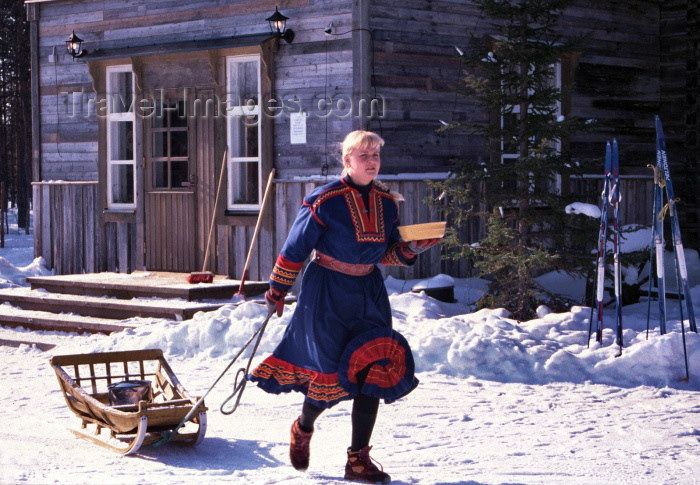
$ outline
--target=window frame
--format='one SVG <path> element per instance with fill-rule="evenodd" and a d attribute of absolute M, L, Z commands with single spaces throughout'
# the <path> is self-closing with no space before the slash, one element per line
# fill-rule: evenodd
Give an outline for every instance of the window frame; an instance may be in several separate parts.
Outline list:
<path fill-rule="evenodd" d="M 251 212 L 260 210 L 261 204 L 262 192 L 263 136 L 262 127 L 263 123 L 261 106 L 262 100 L 262 60 L 260 54 L 238 55 L 226 56 L 226 119 L 227 155 L 227 201 L 226 206 L 228 211 L 235 212 Z M 235 91 L 232 88 L 231 69 L 233 65 L 238 64 L 255 61 L 256 66 L 257 102 L 254 106 L 244 104 L 230 105 L 230 94 Z M 244 164 L 247 163 L 257 163 L 257 202 L 253 204 L 234 203 L 234 193 L 233 170 L 234 164 Z M 242 157 L 234 156 L 232 151 L 235 123 L 245 123 L 242 119 L 247 116 L 257 116 L 257 157 Z"/>
<path fill-rule="evenodd" d="M 106 105 L 107 109 L 105 130 L 106 138 L 106 192 L 108 209 L 117 210 L 131 210 L 136 209 L 137 203 L 136 178 L 137 180 L 136 153 L 136 119 L 134 109 L 136 97 L 136 76 L 131 63 L 105 66 L 105 82 L 107 101 Z M 113 123 L 131 122 L 131 145 L 132 159 L 112 159 L 112 137 Z M 114 202 L 113 182 L 113 168 L 118 165 L 132 166 L 132 201 L 127 203 L 119 202 Z M 126 111 L 114 112 L 114 96 L 119 94 L 118 90 L 113 92 L 112 77 L 116 73 L 131 73 L 131 100 L 123 100 L 130 104 Z"/>
<path fill-rule="evenodd" d="M 500 143 L 500 161 L 501 165 L 506 165 L 519 158 L 519 153 L 506 152 L 506 148 L 509 143 L 501 136 Z M 563 60 L 549 65 L 555 69 L 553 79 L 555 88 L 561 92 L 563 88 L 562 69 Z M 504 110 L 500 115 L 499 121 L 502 134 L 506 121 L 504 113 L 516 116 L 520 113 L 520 105 L 506 105 Z M 548 186 L 546 190 L 553 193 L 561 193 L 561 175 L 557 174 L 554 180 L 547 184 Z M 562 101 L 557 99 L 555 114 L 557 118 L 562 117 Z M 562 144 L 561 140 L 554 141 L 554 147 L 557 153 L 561 153 Z M 531 173 L 529 183 L 530 191 L 534 192 L 537 181 L 533 180 Z"/>
<path fill-rule="evenodd" d="M 190 184 L 191 180 L 190 176 L 192 159 L 191 158 L 189 115 L 190 108 L 187 104 L 187 98 L 167 97 L 164 104 L 157 104 L 156 111 L 163 113 L 163 125 L 154 127 L 155 117 L 151 119 L 149 147 L 150 151 L 147 158 L 150 162 L 149 191 L 175 191 L 192 190 Z M 183 133 L 186 144 L 186 155 L 173 155 L 173 133 Z M 177 171 L 173 169 L 173 165 L 182 162 L 186 163 L 184 172 L 187 178 L 178 185 L 173 184 L 173 174 Z M 156 164 L 165 164 L 165 185 L 156 185 Z M 157 157 L 155 151 L 157 134 L 162 134 L 165 152 Z M 180 125 L 173 125 L 173 115 L 183 119 L 184 123 Z M 159 100 L 158 103 L 164 100 Z"/>

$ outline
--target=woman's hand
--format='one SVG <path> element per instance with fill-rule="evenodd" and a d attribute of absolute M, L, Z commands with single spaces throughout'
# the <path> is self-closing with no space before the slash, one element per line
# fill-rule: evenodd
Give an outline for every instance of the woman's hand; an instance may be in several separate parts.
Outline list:
<path fill-rule="evenodd" d="M 423 252 L 440 243 L 441 238 L 435 238 L 433 239 L 426 239 L 411 241 L 408 244 L 408 249 L 417 255 Z"/>
<path fill-rule="evenodd" d="M 281 290 L 272 286 L 265 294 L 265 298 L 269 314 L 276 311 L 278 317 L 282 316 L 284 308 L 284 302 L 287 291 L 285 290 Z"/>

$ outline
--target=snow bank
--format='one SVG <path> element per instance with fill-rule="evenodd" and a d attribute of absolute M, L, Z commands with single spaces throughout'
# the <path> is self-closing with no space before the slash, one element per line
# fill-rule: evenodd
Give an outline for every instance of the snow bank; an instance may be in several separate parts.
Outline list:
<path fill-rule="evenodd" d="M 452 304 L 440 302 L 421 293 L 401 293 L 390 296 L 393 311 L 394 327 L 406 337 L 413 351 L 417 372 L 428 372 L 464 378 L 471 377 L 501 382 L 536 384 L 559 382 L 612 384 L 624 387 L 647 385 L 673 388 L 685 374 L 683 351 L 679 322 L 670 321 L 667 335 L 659 335 L 653 315 L 650 336 L 646 338 L 646 313 L 625 317 L 624 348 L 620 357 L 613 329 L 608 327 L 613 320 L 612 315 L 606 315 L 602 346 L 593 341 L 587 346 L 590 309 L 586 307 L 574 307 L 567 313 L 542 312 L 542 317 L 518 324 L 505 309 L 485 309 L 471 313 L 450 315 Z M 233 358 L 249 340 L 266 316 L 266 308 L 258 303 L 246 302 L 240 305 L 227 305 L 214 312 L 196 314 L 193 319 L 177 323 L 160 320 L 145 323 L 140 327 L 106 337 L 94 337 L 89 347 L 93 351 L 123 350 L 135 348 L 160 348 L 171 358 L 183 358 L 201 361 Z M 255 359 L 260 360 L 272 351 L 281 338 L 295 307 L 288 304 L 281 318 L 274 317 L 270 320 Z M 688 332 L 686 323 L 686 342 L 691 373 L 700 374 L 700 336 Z M 242 354 L 241 359 L 249 357 L 251 346 Z M 694 382 L 689 386 L 700 389 L 700 383 Z M 637 304 L 639 310 L 647 304 Z"/>
<path fill-rule="evenodd" d="M 511 383 L 593 382 L 623 386 L 675 386 L 685 374 L 685 357 L 679 316 L 680 308 L 671 300 L 668 305 L 667 335 L 659 335 L 655 304 L 650 306 L 650 332 L 647 338 L 647 302 L 626 306 L 623 312 L 624 346 L 621 357 L 611 325 L 615 318 L 610 314 L 604 315 L 603 346 L 593 342 L 588 346 L 590 308 L 574 306 L 567 313 L 552 313 L 548 308 L 540 308 L 538 319 L 517 323 L 505 309 L 485 309 L 473 313 L 473 304 L 484 294 L 488 281 L 477 279 L 462 279 L 439 275 L 429 280 L 404 281 L 388 277 L 386 281 L 393 313 L 394 327 L 406 337 L 413 350 L 417 372 L 427 372 L 463 378 L 474 378 Z M 160 348 L 171 358 L 207 362 L 213 359 L 232 359 L 250 339 L 265 318 L 266 306 L 249 301 L 241 304 L 230 303 L 213 312 L 201 312 L 184 322 L 137 318 L 129 320 L 136 328 L 108 336 L 83 337 L 62 345 L 61 352 L 107 351 L 140 348 Z M 7 285 L 22 285 L 27 276 L 50 274 L 41 258 L 24 267 L 18 267 L 0 256 L 0 281 Z M 270 320 L 255 359 L 259 360 L 270 353 L 281 339 L 296 305 L 287 305 L 281 318 L 274 317 Z M 582 293 L 584 282 L 561 272 L 553 272 L 539 278 L 540 284 L 572 297 Z M 700 336 L 688 330 L 686 322 L 685 340 L 690 373 L 700 373 Z M 442 287 L 454 284 L 455 303 L 439 301 L 413 289 Z M 696 251 L 685 251 L 692 282 L 700 273 L 700 262 Z M 695 302 L 700 302 L 700 287 L 694 287 Z M 700 389 L 700 383 L 693 382 L 684 386 Z M 241 357 L 248 358 L 250 347 Z"/>
<path fill-rule="evenodd" d="M 33 260 L 28 266 L 18 267 L 5 258 L 0 256 L 0 288 L 10 288 L 14 287 L 25 286 L 27 277 L 52 275 L 54 273 L 47 268 L 45 261 L 40 257 Z"/>

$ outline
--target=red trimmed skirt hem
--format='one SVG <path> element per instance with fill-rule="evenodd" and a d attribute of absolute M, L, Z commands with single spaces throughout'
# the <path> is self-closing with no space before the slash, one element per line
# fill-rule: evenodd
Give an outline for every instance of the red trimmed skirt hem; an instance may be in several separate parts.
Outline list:
<path fill-rule="evenodd" d="M 339 384 L 338 373 L 322 373 L 296 366 L 273 356 L 269 356 L 255 368 L 248 378 L 255 383 L 262 389 L 270 393 L 277 394 L 295 391 L 301 392 L 315 405 L 322 408 L 329 408 L 342 401 L 351 399 L 356 396 L 351 394 Z"/>

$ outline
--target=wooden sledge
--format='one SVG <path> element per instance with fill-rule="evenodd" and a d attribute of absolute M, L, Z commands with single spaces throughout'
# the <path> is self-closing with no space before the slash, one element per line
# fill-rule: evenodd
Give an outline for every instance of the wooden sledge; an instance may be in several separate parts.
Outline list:
<path fill-rule="evenodd" d="M 81 429 L 70 429 L 75 435 L 126 455 L 136 453 L 142 445 L 152 444 L 173 431 L 197 403 L 197 399 L 190 397 L 165 360 L 160 349 L 140 350 L 54 356 L 50 362 L 57 376 L 68 408 L 82 420 Z M 151 398 L 132 404 L 110 406 L 108 386 L 117 382 L 135 380 L 151 380 Z M 207 423 L 206 416 L 207 407 L 202 402 L 198 410 L 192 413 L 192 418 L 169 440 L 191 446 L 199 443 L 205 435 Z"/>

